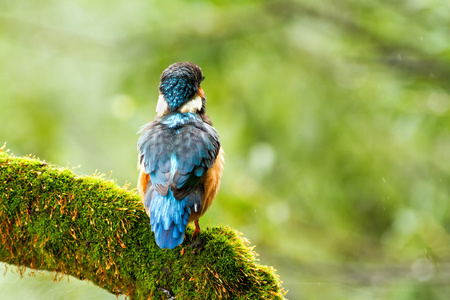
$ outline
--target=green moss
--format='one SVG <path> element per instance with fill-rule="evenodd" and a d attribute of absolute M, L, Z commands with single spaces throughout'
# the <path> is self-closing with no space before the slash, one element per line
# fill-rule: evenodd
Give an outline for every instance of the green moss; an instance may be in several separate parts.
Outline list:
<path fill-rule="evenodd" d="M 32 157 L 17 158 L 0 150 L 0 260 L 7 263 L 34 269 L 60 272 L 90 281 L 114 294 L 127 294 L 133 299 L 167 298 L 167 294 L 174 295 L 179 299 L 282 299 L 285 293 L 273 268 L 256 264 L 255 254 L 247 241 L 236 231 L 228 227 L 212 227 L 204 229 L 200 234 L 201 240 L 191 241 L 193 227 L 188 227 L 187 237 L 181 246 L 171 250 L 162 250 L 157 247 L 139 196 L 126 188 L 121 188 L 97 175 L 89 176 L 79 176 L 67 169 L 55 167 Z"/>

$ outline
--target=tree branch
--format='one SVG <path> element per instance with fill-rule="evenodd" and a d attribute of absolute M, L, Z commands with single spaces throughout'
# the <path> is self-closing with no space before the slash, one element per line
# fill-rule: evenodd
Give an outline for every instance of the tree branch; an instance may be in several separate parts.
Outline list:
<path fill-rule="evenodd" d="M 34 269 L 60 272 L 84 280 L 88 280 L 116 295 L 125 294 L 132 299 L 146 299 L 154 297 L 158 299 L 213 299 L 228 298 L 251 299 L 282 299 L 285 293 L 273 268 L 256 264 L 255 254 L 246 239 L 239 236 L 238 232 L 228 227 L 210 227 L 200 232 L 200 238 L 194 241 L 190 239 L 193 229 L 189 226 L 184 244 L 172 250 L 162 250 L 157 247 L 141 202 L 136 193 L 97 176 L 80 176 L 67 169 L 55 167 L 32 157 L 17 158 L 4 152 L 2 147 L 0 153 L 0 261 Z"/>

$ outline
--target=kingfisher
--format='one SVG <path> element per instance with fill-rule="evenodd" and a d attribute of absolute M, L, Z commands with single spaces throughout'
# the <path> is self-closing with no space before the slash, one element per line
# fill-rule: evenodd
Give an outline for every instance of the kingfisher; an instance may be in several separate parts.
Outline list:
<path fill-rule="evenodd" d="M 150 218 L 150 226 L 155 236 L 156 244 L 163 249 L 172 249 L 181 244 L 184 239 L 187 223 L 194 221 L 195 227 L 193 238 L 200 232 L 198 220 L 210 206 L 215 198 L 219 189 L 224 161 L 224 153 L 221 146 L 218 133 L 212 126 L 212 122 L 205 112 L 206 96 L 200 85 L 204 78 L 200 67 L 190 62 L 176 62 L 163 71 L 160 79 L 159 92 L 155 119 L 141 127 L 138 143 L 139 156 L 138 160 L 140 172 L 138 180 L 138 189 L 146 211 Z"/>

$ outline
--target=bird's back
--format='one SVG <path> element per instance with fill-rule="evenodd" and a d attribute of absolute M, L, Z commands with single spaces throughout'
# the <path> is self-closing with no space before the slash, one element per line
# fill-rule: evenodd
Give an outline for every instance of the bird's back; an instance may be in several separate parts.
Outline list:
<path fill-rule="evenodd" d="M 205 190 L 205 177 L 215 162 L 220 148 L 219 137 L 215 129 L 201 119 L 198 115 L 191 113 L 172 113 L 156 119 L 143 127 L 138 143 L 138 148 L 140 152 L 140 163 L 144 176 L 148 174 L 149 179 L 146 185 L 141 187 L 141 192 L 144 196 L 144 203 L 146 210 L 150 217 L 152 229 L 155 233 L 156 242 L 162 248 L 172 248 L 178 245 L 183 241 L 185 228 L 188 222 L 191 213 L 196 214 L 203 210 L 203 198 Z"/>

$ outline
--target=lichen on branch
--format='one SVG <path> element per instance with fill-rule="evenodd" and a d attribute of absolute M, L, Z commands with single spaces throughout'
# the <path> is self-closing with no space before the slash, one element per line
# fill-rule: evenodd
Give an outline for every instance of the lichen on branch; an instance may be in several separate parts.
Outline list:
<path fill-rule="evenodd" d="M 88 280 L 116 295 L 124 294 L 133 299 L 167 299 L 174 295 L 178 299 L 283 299 L 285 293 L 273 268 L 258 264 L 249 242 L 233 229 L 222 226 L 205 228 L 199 235 L 199 239 L 191 240 L 193 228 L 189 226 L 184 244 L 172 250 L 162 250 L 157 247 L 141 202 L 136 192 L 125 187 L 119 187 L 113 182 L 98 175 L 81 176 L 66 168 L 59 168 L 32 157 L 15 157 L 7 153 L 2 147 L 0 151 L 0 261 L 19 266 L 24 266 L 37 270 L 57 271 L 83 280 Z"/>

